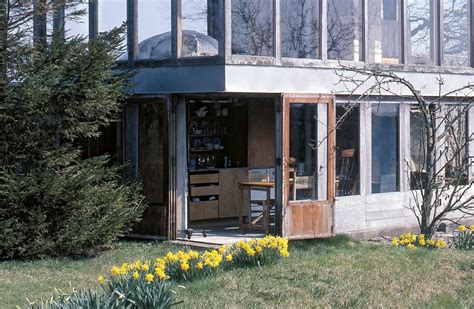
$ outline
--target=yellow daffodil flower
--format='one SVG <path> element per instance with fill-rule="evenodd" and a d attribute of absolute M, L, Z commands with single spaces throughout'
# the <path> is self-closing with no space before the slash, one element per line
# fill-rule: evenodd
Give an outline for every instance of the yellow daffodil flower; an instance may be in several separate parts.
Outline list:
<path fill-rule="evenodd" d="M 462 233 L 466 231 L 466 226 L 465 225 L 461 225 L 459 226 L 458 226 L 457 230 Z"/>
<path fill-rule="evenodd" d="M 149 283 L 153 281 L 154 277 L 154 275 L 150 273 L 149 273 L 145 275 L 145 280 Z"/>
<path fill-rule="evenodd" d="M 104 282 L 104 277 L 101 275 L 99 275 L 97 279 L 100 285 L 101 284 Z"/>
<path fill-rule="evenodd" d="M 140 276 L 138 272 L 136 271 L 135 271 L 132 276 L 133 278 L 133 279 L 137 280 Z"/>

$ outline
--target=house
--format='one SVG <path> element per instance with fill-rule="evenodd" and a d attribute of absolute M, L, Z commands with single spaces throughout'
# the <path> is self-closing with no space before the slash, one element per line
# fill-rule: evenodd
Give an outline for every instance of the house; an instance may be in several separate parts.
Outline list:
<path fill-rule="evenodd" d="M 185 229 L 218 231 L 241 225 L 245 234 L 268 232 L 295 238 L 312 238 L 344 233 L 365 237 L 416 226 L 415 216 L 406 208 L 411 199 L 410 164 L 418 164 L 420 143 L 416 112 L 406 90 L 396 89 L 392 94 L 371 96 L 354 104 L 336 73 L 341 64 L 352 65 L 376 64 L 409 80 L 428 97 L 438 95 L 437 77 L 443 78 L 446 92 L 473 81 L 474 68 L 473 0 L 238 0 L 97 0 L 83 5 L 89 13 L 79 21 L 65 21 L 70 34 L 83 33 L 92 37 L 124 22 L 127 26 L 127 51 L 118 62 L 121 67 L 137 69 L 131 90 L 132 96 L 117 127 L 111 128 L 94 151 L 104 147 L 131 164 L 130 174 L 143 180 L 144 191 L 150 204 L 136 232 L 173 239 L 185 237 Z M 470 110 L 462 120 L 463 136 L 474 131 L 474 111 Z M 470 146 L 462 158 L 474 156 L 474 144 Z M 465 178 L 473 179 L 474 171 L 470 165 Z M 453 93 L 445 102 L 456 101 Z"/>

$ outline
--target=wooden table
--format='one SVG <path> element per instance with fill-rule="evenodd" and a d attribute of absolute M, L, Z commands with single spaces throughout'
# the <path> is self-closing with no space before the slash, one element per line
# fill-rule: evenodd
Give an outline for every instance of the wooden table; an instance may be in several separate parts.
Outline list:
<path fill-rule="evenodd" d="M 265 234 L 269 234 L 270 230 L 270 218 L 271 196 L 271 189 L 275 187 L 275 181 L 248 181 L 246 182 L 240 182 L 239 185 L 242 191 L 242 194 L 245 194 L 246 190 L 251 191 L 253 190 L 266 192 L 266 198 L 262 205 L 263 209 L 262 214 L 257 216 L 253 221 L 252 218 L 252 210 L 251 199 L 250 201 L 249 208 L 244 210 L 243 204 L 240 208 L 239 222 L 239 226 L 240 230 L 245 228 L 252 229 L 264 229 Z M 248 223 L 244 223 L 243 220 L 246 210 L 247 210 Z M 263 223 L 258 225 L 258 223 L 263 217 Z"/>

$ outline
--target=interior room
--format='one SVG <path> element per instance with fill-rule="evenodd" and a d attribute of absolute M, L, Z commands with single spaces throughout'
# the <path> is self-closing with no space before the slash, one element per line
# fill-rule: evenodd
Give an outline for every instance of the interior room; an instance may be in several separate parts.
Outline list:
<path fill-rule="evenodd" d="M 275 214 L 275 97 L 187 97 L 187 159 L 188 181 L 187 229 L 179 236 L 196 241 L 223 243 L 240 238 L 249 238 L 262 237 L 274 228 Z"/>

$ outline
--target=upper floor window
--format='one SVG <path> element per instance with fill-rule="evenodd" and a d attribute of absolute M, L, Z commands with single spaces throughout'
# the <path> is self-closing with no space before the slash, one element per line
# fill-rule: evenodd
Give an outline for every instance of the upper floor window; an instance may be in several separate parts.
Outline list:
<path fill-rule="evenodd" d="M 408 30 L 408 62 L 411 64 L 434 64 L 434 39 L 433 26 L 434 20 L 433 18 L 434 8 L 432 0 L 408 0 L 407 2 L 408 10 L 407 8 L 408 14 L 407 18 L 409 27 Z"/>
<path fill-rule="evenodd" d="M 171 1 L 167 0 L 138 0 L 138 50 L 137 59 L 152 59 L 157 60 L 171 58 Z"/>
<path fill-rule="evenodd" d="M 320 9 L 318 0 L 281 0 L 281 40 L 282 56 L 290 58 L 308 58 L 312 59 L 320 57 Z"/>
<path fill-rule="evenodd" d="M 361 0 L 328 0 L 327 32 L 327 51 L 329 59 L 347 60 L 358 61 L 362 60 L 362 7 Z"/>
<path fill-rule="evenodd" d="M 126 22 L 127 18 L 127 0 L 99 0 L 98 3 L 98 31 L 101 32 L 109 31 L 114 28 L 122 26 L 122 24 Z"/>
<path fill-rule="evenodd" d="M 274 14 L 273 1 L 263 0 L 232 0 L 232 53 L 242 55 L 269 56 L 273 56 L 274 52 L 273 40 L 274 34 L 274 21 L 273 16 Z"/>
<path fill-rule="evenodd" d="M 218 53 L 218 40 L 219 36 L 218 32 L 219 26 L 218 1 L 216 0 L 205 1 L 199 0 L 184 0 L 182 10 L 182 27 L 183 31 L 182 36 L 182 45 L 181 56 L 187 57 L 206 56 L 216 56 Z"/>
<path fill-rule="evenodd" d="M 401 0 L 369 0 L 368 5 L 368 42 L 369 62 L 374 63 L 378 63 L 397 64 L 401 62 L 401 52 L 402 40 L 401 7 Z"/>
<path fill-rule="evenodd" d="M 443 57 L 443 64 L 447 66 L 469 66 L 470 41 L 470 16 L 469 12 L 470 6 L 468 0 L 443 0 L 443 35 L 442 39 Z"/>
<path fill-rule="evenodd" d="M 68 1 L 67 8 L 65 12 L 66 16 L 65 25 L 66 36 L 74 36 L 78 35 L 89 36 L 89 24 L 88 5 L 88 1 L 84 0 L 75 0 L 73 1 Z"/>

